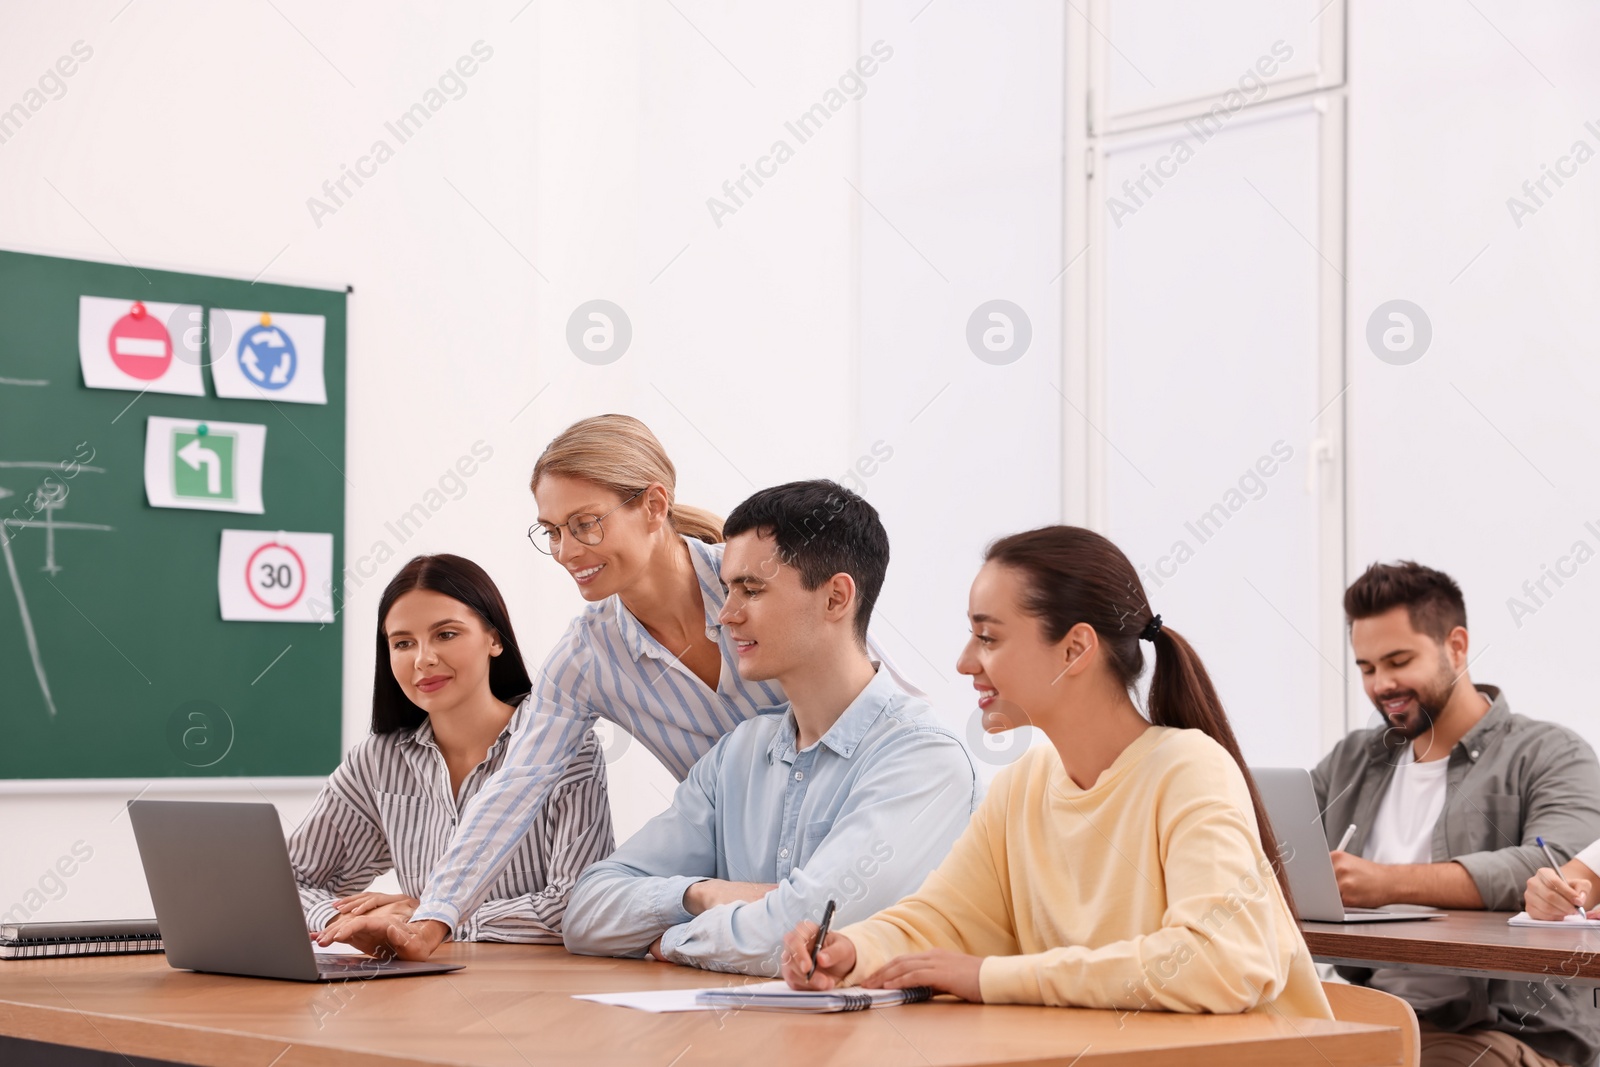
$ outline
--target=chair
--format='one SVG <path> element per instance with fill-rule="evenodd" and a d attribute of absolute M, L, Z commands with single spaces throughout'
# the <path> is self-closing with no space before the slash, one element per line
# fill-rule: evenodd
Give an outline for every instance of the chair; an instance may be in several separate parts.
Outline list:
<path fill-rule="evenodd" d="M 1403 1050 L 1401 1067 L 1418 1067 L 1421 1059 L 1420 1027 L 1412 1008 L 1404 999 L 1384 991 L 1367 987 L 1335 982 L 1322 982 L 1323 989 L 1337 1020 L 1395 1027 L 1400 1031 Z"/>

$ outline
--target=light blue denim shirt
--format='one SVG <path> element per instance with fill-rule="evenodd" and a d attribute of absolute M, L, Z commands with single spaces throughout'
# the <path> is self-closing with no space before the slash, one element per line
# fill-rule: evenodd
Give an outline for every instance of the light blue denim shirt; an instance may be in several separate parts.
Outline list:
<path fill-rule="evenodd" d="M 935 722 L 928 702 L 904 692 L 881 665 L 874 677 L 819 742 L 798 751 L 795 717 L 786 703 L 739 724 L 692 767 L 666 811 L 649 822 L 607 859 L 588 867 L 572 891 L 563 927 L 566 947 L 579 954 L 641 957 L 659 935 L 667 959 L 712 970 L 777 975 L 783 935 L 803 919 L 818 921 L 829 898 L 837 901 L 835 927 L 862 919 L 910 894 L 944 857 L 982 798 L 975 767 L 959 738 Z M 722 905 L 695 916 L 683 908 L 683 896 L 690 884 L 709 878 L 778 885 L 758 902 Z"/>

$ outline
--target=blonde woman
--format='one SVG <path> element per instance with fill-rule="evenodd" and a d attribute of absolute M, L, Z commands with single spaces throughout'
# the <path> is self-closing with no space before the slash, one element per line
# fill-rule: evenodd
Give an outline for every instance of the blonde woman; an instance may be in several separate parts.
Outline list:
<path fill-rule="evenodd" d="M 741 679 L 736 643 L 716 622 L 728 595 L 720 579 L 722 523 L 714 514 L 675 502 L 675 469 L 655 435 L 638 419 L 610 413 L 578 421 L 549 444 L 535 464 L 530 482 L 538 517 L 527 533 L 534 547 L 568 571 L 588 605 L 554 647 L 535 680 L 526 727 L 516 735 L 501 769 L 464 812 L 450 849 L 436 863 L 420 904 L 404 927 L 383 916 L 344 925 L 340 938 L 368 951 L 385 945 L 406 959 L 426 959 L 484 899 L 516 846 L 536 820 L 562 768 L 570 763 L 596 719 L 605 718 L 631 734 L 680 779 L 722 736 L 763 709 L 787 700 L 779 684 Z M 697 886 L 694 905 L 704 911 L 723 903 L 760 901 L 771 886 L 716 880 Z"/>

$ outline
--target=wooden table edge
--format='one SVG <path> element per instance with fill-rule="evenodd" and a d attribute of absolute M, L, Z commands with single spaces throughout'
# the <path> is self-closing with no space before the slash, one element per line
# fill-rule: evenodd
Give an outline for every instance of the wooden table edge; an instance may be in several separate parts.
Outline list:
<path fill-rule="evenodd" d="M 347 1044 L 285 1038 L 246 1031 L 0 999 L 0 1034 L 21 1039 L 205 1067 L 413 1067 L 462 1064 L 462 1059 L 354 1048 Z M 1092 1059 L 1109 1067 L 1204 1067 L 1215 1064 L 1231 1067 L 1278 1067 L 1306 1041 L 1319 1051 L 1318 1062 L 1337 1067 L 1377 1067 L 1400 1064 L 1400 1030 L 1377 1024 L 1338 1021 L 1342 1031 L 1336 1034 L 1296 1035 L 1276 1034 L 1236 1039 L 1218 1048 L 1190 1044 L 1106 1052 Z M 1088 1048 L 1058 1056 L 971 1060 L 947 1064 L 942 1067 L 1069 1067 L 1082 1059 Z M 92 1035 L 76 1022 L 87 1022 Z M 588 1062 L 580 1055 L 571 1062 Z"/>
<path fill-rule="evenodd" d="M 1357 930 L 1346 925 L 1303 921 L 1298 925 L 1309 951 L 1318 962 L 1367 968 L 1394 967 L 1501 980 L 1541 982 L 1547 980 L 1561 984 L 1594 987 L 1600 984 L 1600 947 L 1568 946 L 1522 946 L 1398 936 L 1377 931 L 1374 927 L 1386 927 L 1390 924 L 1373 924 Z M 1506 961 L 1527 953 L 1560 954 L 1562 964 L 1572 964 L 1570 970 L 1546 968 L 1539 970 L 1503 966 Z"/>
<path fill-rule="evenodd" d="M 421 1056 L 401 1056 L 299 1038 L 290 1039 L 193 1023 L 185 1023 L 0 999 L 0 1035 L 45 1043 L 207 1067 L 237 1067 L 242 1064 L 279 1067 L 336 1067 L 342 1063 L 358 1067 L 392 1067 L 405 1064 L 434 1065 L 458 1062 Z M 96 1041 L 79 1026 L 67 1024 L 72 1018 L 87 1021 Z"/>

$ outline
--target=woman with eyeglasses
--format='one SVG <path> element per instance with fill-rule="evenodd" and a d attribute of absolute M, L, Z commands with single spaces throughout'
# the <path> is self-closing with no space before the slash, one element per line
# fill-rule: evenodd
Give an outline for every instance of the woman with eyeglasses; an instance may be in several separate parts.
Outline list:
<path fill-rule="evenodd" d="M 464 815 L 448 852 L 440 859 L 409 925 L 363 931 L 351 942 L 365 948 L 378 938 L 405 959 L 425 959 L 482 900 L 514 846 L 537 817 L 555 779 L 597 719 L 606 718 L 648 748 L 680 781 L 721 736 L 762 709 L 788 699 L 776 683 L 743 681 L 738 672 L 736 644 L 715 622 L 727 596 L 720 577 L 722 526 L 716 515 L 675 502 L 675 469 L 660 443 L 643 423 L 626 415 L 610 414 L 577 421 L 548 445 L 535 464 L 530 483 L 539 519 L 527 532 L 535 547 L 567 571 L 588 603 L 553 649 L 534 682 L 527 727 L 516 736 L 503 768 L 483 789 Z M 715 903 L 759 900 L 771 886 L 717 881 L 707 892 Z"/>

